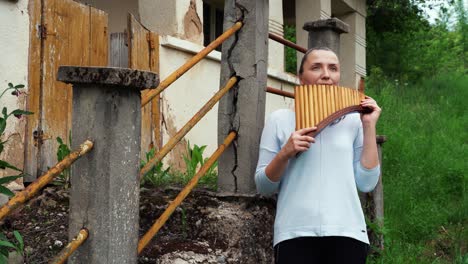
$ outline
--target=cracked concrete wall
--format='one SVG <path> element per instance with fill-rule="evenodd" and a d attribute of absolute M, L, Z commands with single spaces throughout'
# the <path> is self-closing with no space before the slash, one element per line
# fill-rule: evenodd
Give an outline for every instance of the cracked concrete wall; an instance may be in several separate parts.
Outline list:
<path fill-rule="evenodd" d="M 245 193 L 255 193 L 254 175 L 258 154 L 258 147 L 264 122 L 265 106 L 265 87 L 267 83 L 268 21 L 269 10 L 268 5 L 268 0 L 257 0 L 253 1 L 243 0 L 226 0 L 225 4 L 224 29 L 231 27 L 236 21 L 244 21 L 244 27 L 236 33 L 235 37 L 229 39 L 223 45 L 222 50 L 221 75 L 220 86 L 223 86 L 230 77 L 238 76 L 238 83 L 220 102 L 218 113 L 218 144 L 220 144 L 230 131 L 234 130 L 238 132 L 238 137 L 219 159 L 218 190 L 223 191 Z"/>
<path fill-rule="evenodd" d="M 0 56 L 3 60 L 0 64 L 0 94 L 7 87 L 9 82 L 16 85 L 23 84 L 27 86 L 22 91 L 27 92 L 28 76 L 28 60 L 29 38 L 29 21 L 28 0 L 20 0 L 16 2 L 8 1 L 0 1 L 0 34 L 3 38 L 0 42 Z M 19 168 L 23 168 L 24 158 L 24 143 L 26 118 L 24 115 L 20 120 L 12 116 L 8 119 L 5 133 L 1 140 L 8 140 L 0 158 Z M 27 94 L 23 94 L 18 97 L 11 94 L 12 89 L 3 95 L 0 100 L 0 108 L 7 107 L 8 112 L 18 109 L 26 109 L 26 98 Z M 7 175 L 16 175 L 15 172 L 8 170 L 0 170 L 0 176 Z M 13 188 L 18 188 L 21 186 L 10 186 Z"/>

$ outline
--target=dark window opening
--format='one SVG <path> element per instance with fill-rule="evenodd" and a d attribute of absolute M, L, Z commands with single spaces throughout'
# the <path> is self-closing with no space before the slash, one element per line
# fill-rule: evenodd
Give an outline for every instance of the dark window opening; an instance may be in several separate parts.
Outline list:
<path fill-rule="evenodd" d="M 223 3 L 220 3 L 220 1 L 203 1 L 203 20 L 204 42 L 204 46 L 208 45 L 223 33 L 223 17 L 224 19 Z M 221 45 L 216 48 L 216 50 L 221 51 Z"/>

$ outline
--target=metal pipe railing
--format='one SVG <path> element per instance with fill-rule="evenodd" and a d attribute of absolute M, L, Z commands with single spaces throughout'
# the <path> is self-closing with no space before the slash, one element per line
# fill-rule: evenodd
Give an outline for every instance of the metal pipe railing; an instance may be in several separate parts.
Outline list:
<path fill-rule="evenodd" d="M 294 99 L 295 97 L 294 93 L 281 90 L 276 88 L 268 87 L 266 89 L 267 92 L 283 96 L 287 97 L 292 98 Z"/>
<path fill-rule="evenodd" d="M 0 209 L 0 220 L 2 220 L 13 210 L 28 200 L 36 195 L 38 191 L 53 180 L 55 176 L 59 174 L 64 170 L 69 167 L 79 158 L 90 151 L 93 147 L 93 143 L 87 139 L 83 144 L 81 144 L 79 149 L 73 152 L 66 156 L 63 160 L 59 162 L 52 168 L 48 170 L 45 174 L 40 177 L 26 188 L 23 191 L 19 192 L 4 205 Z"/>
<path fill-rule="evenodd" d="M 236 22 L 234 26 L 227 30 L 220 36 L 212 42 L 184 64 L 175 71 L 160 83 L 157 88 L 148 92 L 143 96 L 141 101 L 142 107 L 148 103 L 155 97 L 163 91 L 186 72 L 204 58 L 213 50 L 221 44 L 228 38 L 236 32 L 243 26 L 243 22 Z"/>
<path fill-rule="evenodd" d="M 289 47 L 294 49 L 303 53 L 306 53 L 307 51 L 307 49 L 296 44 L 279 36 L 272 33 L 269 33 L 269 38 L 282 44 Z"/>
<path fill-rule="evenodd" d="M 89 233 L 87 229 L 81 229 L 78 234 L 66 247 L 61 250 L 58 254 L 49 264 L 63 264 L 76 250 L 81 245 L 85 242 L 88 237 Z"/>
<path fill-rule="evenodd" d="M 204 164 L 197 173 L 177 196 L 169 205 L 163 213 L 156 221 L 143 237 L 140 240 L 138 246 L 138 253 L 141 253 L 143 250 L 166 222 L 175 210 L 182 202 L 196 185 L 200 179 L 214 163 L 225 150 L 233 141 L 237 135 L 236 131 L 231 131 L 224 141 L 213 154 Z"/>
<path fill-rule="evenodd" d="M 191 120 L 184 125 L 159 151 L 140 171 L 140 179 L 167 155 L 168 152 L 172 150 L 175 146 L 198 122 L 221 98 L 225 94 L 237 83 L 237 77 L 233 77 L 228 80 L 227 84 L 214 95 L 197 113 L 193 116 Z"/>

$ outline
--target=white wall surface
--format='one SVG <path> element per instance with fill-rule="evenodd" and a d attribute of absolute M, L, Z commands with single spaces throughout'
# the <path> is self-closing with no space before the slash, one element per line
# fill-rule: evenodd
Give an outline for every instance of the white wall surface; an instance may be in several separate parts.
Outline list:
<path fill-rule="evenodd" d="M 0 1 L 0 37 L 0 93 L 7 87 L 9 82 L 16 84 L 23 84 L 27 87 L 22 91 L 27 91 L 28 69 L 29 28 L 28 0 L 19 0 L 18 2 L 4 1 Z M 2 140 L 9 138 L 8 142 L 1 158 L 20 168 L 23 166 L 23 142 L 26 120 L 25 116 L 20 120 L 12 116 L 8 119 L 6 132 Z M 26 99 L 25 95 L 18 97 L 11 95 L 11 90 L 0 97 L 0 108 L 7 107 L 8 112 L 19 108 L 26 109 Z M 6 158 L 5 153 L 9 153 Z"/>

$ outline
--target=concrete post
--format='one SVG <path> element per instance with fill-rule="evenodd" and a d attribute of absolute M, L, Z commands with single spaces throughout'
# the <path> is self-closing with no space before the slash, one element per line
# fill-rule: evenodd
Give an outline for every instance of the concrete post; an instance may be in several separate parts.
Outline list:
<path fill-rule="evenodd" d="M 336 18 L 330 18 L 332 19 L 327 19 L 310 22 L 306 22 L 303 27 L 303 29 L 309 32 L 308 49 L 316 47 L 327 47 L 334 51 L 339 57 L 340 51 L 340 34 L 349 32 L 349 26 L 340 20 Z"/>
<path fill-rule="evenodd" d="M 73 85 L 72 140 L 73 148 L 88 138 L 95 143 L 91 152 L 76 162 L 72 167 L 69 230 L 69 238 L 72 239 L 82 227 L 89 229 L 89 238 L 72 256 L 68 263 L 120 263 L 137 263 L 137 249 L 139 225 L 139 181 L 141 110 L 140 90 L 149 87 L 157 87 L 159 80 L 155 73 L 119 68 L 78 67 L 65 66 L 59 68 L 58 80 Z"/>
<path fill-rule="evenodd" d="M 308 41 L 308 33 L 299 29 L 300 25 L 304 25 L 308 21 L 313 21 L 321 19 L 325 19 L 330 18 L 331 14 L 331 0 L 295 0 L 295 13 L 296 37 L 296 43 L 300 46 L 307 47 Z M 300 63 L 304 54 L 300 52 L 297 52 L 297 67 L 299 70 Z"/>
<path fill-rule="evenodd" d="M 221 143 L 231 130 L 238 131 L 238 138 L 225 152 L 219 160 L 218 175 L 218 187 L 220 191 L 225 191 L 243 193 L 255 193 L 254 174 L 258 157 L 258 148 L 265 117 L 265 92 L 267 80 L 268 34 L 268 0 L 225 0 L 224 29 L 231 27 L 237 21 L 244 21 L 244 26 L 236 35 L 230 38 L 222 45 L 221 86 L 224 86 L 228 79 L 233 76 L 237 76 L 239 80 L 237 84 L 220 102 L 218 110 L 218 142 Z"/>

